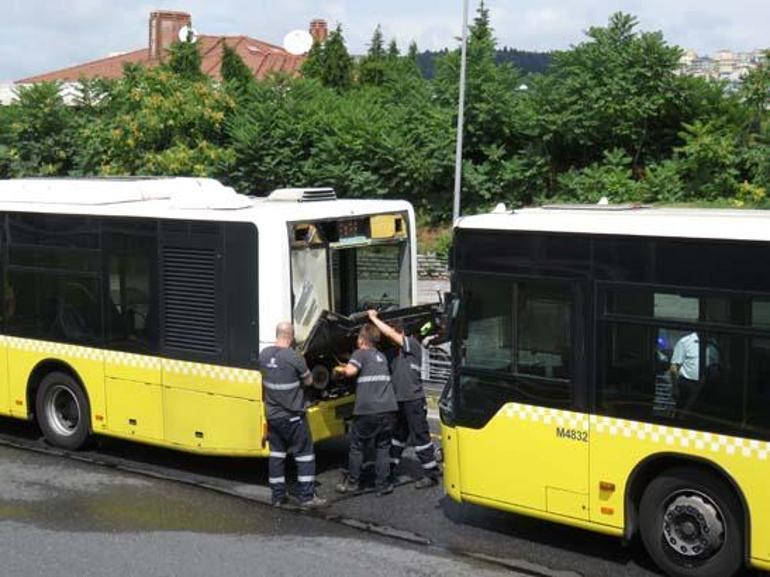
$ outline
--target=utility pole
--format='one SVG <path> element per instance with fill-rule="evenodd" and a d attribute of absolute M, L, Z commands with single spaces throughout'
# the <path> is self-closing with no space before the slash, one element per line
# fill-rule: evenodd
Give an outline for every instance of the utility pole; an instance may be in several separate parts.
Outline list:
<path fill-rule="evenodd" d="M 462 158 L 464 123 L 464 112 L 466 80 L 467 42 L 468 18 L 468 0 L 463 0 L 463 20 L 462 31 L 460 80 L 456 145 L 455 174 L 453 206 L 453 223 L 457 221 L 460 216 L 461 204 Z"/>

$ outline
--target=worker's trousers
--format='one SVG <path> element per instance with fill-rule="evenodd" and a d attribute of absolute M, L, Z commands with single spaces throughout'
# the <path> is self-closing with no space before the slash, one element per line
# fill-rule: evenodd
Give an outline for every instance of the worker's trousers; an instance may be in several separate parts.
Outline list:
<path fill-rule="evenodd" d="M 313 498 L 315 491 L 315 458 L 313 445 L 305 415 L 268 420 L 268 440 L 270 449 L 269 460 L 269 483 L 271 490 L 273 503 L 280 502 L 286 498 L 285 462 L 288 455 L 293 455 L 297 469 L 297 497 L 300 502 L 306 502 Z"/>
<path fill-rule="evenodd" d="M 399 465 L 403 451 L 406 447 L 411 433 L 415 447 L 416 454 L 421 464 L 424 474 L 432 478 L 436 478 L 440 472 L 435 456 L 434 446 L 430 435 L 430 431 L 427 419 L 427 408 L 426 399 L 418 399 L 399 402 L 398 418 L 394 434 L 391 442 L 390 455 L 391 464 L 395 467 Z"/>

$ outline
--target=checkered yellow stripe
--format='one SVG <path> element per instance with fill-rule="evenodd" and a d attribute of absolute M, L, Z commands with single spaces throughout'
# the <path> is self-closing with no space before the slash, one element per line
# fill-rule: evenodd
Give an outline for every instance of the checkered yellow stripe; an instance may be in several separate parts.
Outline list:
<path fill-rule="evenodd" d="M 580 430 L 588 430 L 589 424 L 588 416 L 584 414 L 563 410 L 535 406 L 512 403 L 504 405 L 502 410 L 506 417 L 520 420 Z"/>
<path fill-rule="evenodd" d="M 224 366 L 205 364 L 174 360 L 164 360 L 163 365 L 164 370 L 183 375 L 190 376 L 200 377 L 236 383 L 257 384 L 261 382 L 259 378 L 259 373 L 255 371 Z"/>
<path fill-rule="evenodd" d="M 761 441 L 704 432 L 601 416 L 591 415 L 556 409 L 533 406 L 515 403 L 509 403 L 504 406 L 500 414 L 507 418 L 580 430 L 589 430 L 591 434 L 630 439 L 658 446 L 664 449 L 676 448 L 713 454 L 731 455 L 766 461 L 770 455 L 770 443 Z"/>
<path fill-rule="evenodd" d="M 166 359 L 154 356 L 134 354 L 115 351 L 67 344 L 5 336 L 0 336 L 0 343 L 10 349 L 36 353 L 58 358 L 67 358 L 101 362 L 139 369 L 165 370 L 173 373 L 234 383 L 259 384 L 259 372 L 250 370 L 223 366 Z"/>

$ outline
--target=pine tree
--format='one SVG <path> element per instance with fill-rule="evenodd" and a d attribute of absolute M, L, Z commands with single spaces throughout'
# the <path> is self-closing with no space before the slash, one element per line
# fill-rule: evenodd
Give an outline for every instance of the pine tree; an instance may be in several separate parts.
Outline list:
<path fill-rule="evenodd" d="M 418 46 L 416 41 L 412 41 L 409 45 L 408 49 L 407 58 L 416 64 L 418 57 L 419 53 Z"/>
<path fill-rule="evenodd" d="M 347 50 L 342 32 L 341 25 L 338 25 L 335 30 L 331 32 L 322 49 L 323 53 L 321 58 L 320 79 L 324 85 L 341 90 L 347 89 L 352 85 L 353 79 L 354 64 L 352 59 Z"/>
<path fill-rule="evenodd" d="M 202 58 L 196 43 L 189 41 L 185 42 L 176 42 L 172 44 L 169 50 L 170 56 L 166 65 L 171 72 L 189 80 L 202 80 L 205 76 L 201 70 Z"/>
<path fill-rule="evenodd" d="M 224 82 L 229 83 L 233 83 L 244 87 L 251 85 L 254 81 L 254 76 L 252 72 L 233 48 L 225 43 L 223 47 L 221 70 L 221 75 Z"/>
<path fill-rule="evenodd" d="M 307 78 L 311 78 L 321 80 L 322 72 L 324 65 L 324 46 L 321 42 L 314 40 L 306 59 L 301 68 L 301 73 Z"/>
<path fill-rule="evenodd" d="M 382 27 L 378 24 L 374 32 L 369 46 L 368 55 L 371 58 L 380 58 L 385 55 L 384 46 L 384 40 L 381 28 Z"/>
<path fill-rule="evenodd" d="M 378 25 L 375 30 L 369 45 L 368 53 L 361 61 L 359 79 L 362 84 L 366 84 L 383 85 L 386 73 L 385 68 L 385 56 L 384 41 L 380 25 Z"/>
<path fill-rule="evenodd" d="M 388 46 L 388 50 L 387 55 L 389 59 L 397 59 L 400 55 L 400 51 L 397 42 L 394 37 L 390 42 Z"/>

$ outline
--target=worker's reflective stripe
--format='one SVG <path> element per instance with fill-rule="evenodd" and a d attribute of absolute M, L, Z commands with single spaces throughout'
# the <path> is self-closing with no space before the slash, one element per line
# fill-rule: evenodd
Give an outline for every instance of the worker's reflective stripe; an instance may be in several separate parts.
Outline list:
<path fill-rule="evenodd" d="M 298 482 L 303 483 L 307 483 L 312 482 L 316 479 L 314 475 L 310 475 L 302 476 L 302 475 L 297 477 Z"/>
<path fill-rule="evenodd" d="M 299 381 L 295 381 L 291 383 L 280 384 L 265 382 L 263 383 L 265 387 L 270 390 L 279 391 L 284 391 L 291 390 L 300 386 Z"/>
<path fill-rule="evenodd" d="M 308 455 L 296 456 L 295 459 L 298 462 L 311 462 L 315 460 L 315 456 L 314 454 L 310 454 Z"/>
<path fill-rule="evenodd" d="M 435 460 L 427 463 L 422 464 L 422 467 L 425 469 L 431 469 L 437 467 L 437 463 Z"/>
<path fill-rule="evenodd" d="M 400 463 L 400 459 L 398 458 L 391 458 L 390 460 L 391 464 L 397 465 Z"/>
<path fill-rule="evenodd" d="M 390 381 L 390 377 L 386 375 L 376 375 L 372 376 L 367 376 L 359 377 L 357 382 L 381 382 Z"/>
<path fill-rule="evenodd" d="M 420 365 L 414 364 L 413 363 L 409 365 L 411 369 L 417 371 L 421 371 L 422 369 L 422 367 Z"/>
<path fill-rule="evenodd" d="M 400 447 L 404 447 L 407 445 L 406 444 L 394 438 L 392 439 L 391 440 L 391 444 L 394 446 Z"/>
<path fill-rule="evenodd" d="M 306 372 L 301 375 L 301 379 L 302 377 L 303 379 L 311 375 L 311 373 L 308 369 Z"/>
<path fill-rule="evenodd" d="M 283 477 L 272 477 L 268 478 L 269 484 L 284 484 L 285 482 L 285 477 L 281 476 Z"/>
<path fill-rule="evenodd" d="M 349 364 L 351 364 L 359 369 L 361 368 L 361 363 L 354 359 L 349 360 Z"/>
<path fill-rule="evenodd" d="M 285 458 L 287 454 L 286 452 L 272 451 L 268 455 L 272 458 L 286 459 Z"/>
<path fill-rule="evenodd" d="M 415 451 L 422 451 L 433 447 L 433 443 L 432 442 L 427 444 L 415 447 Z"/>

